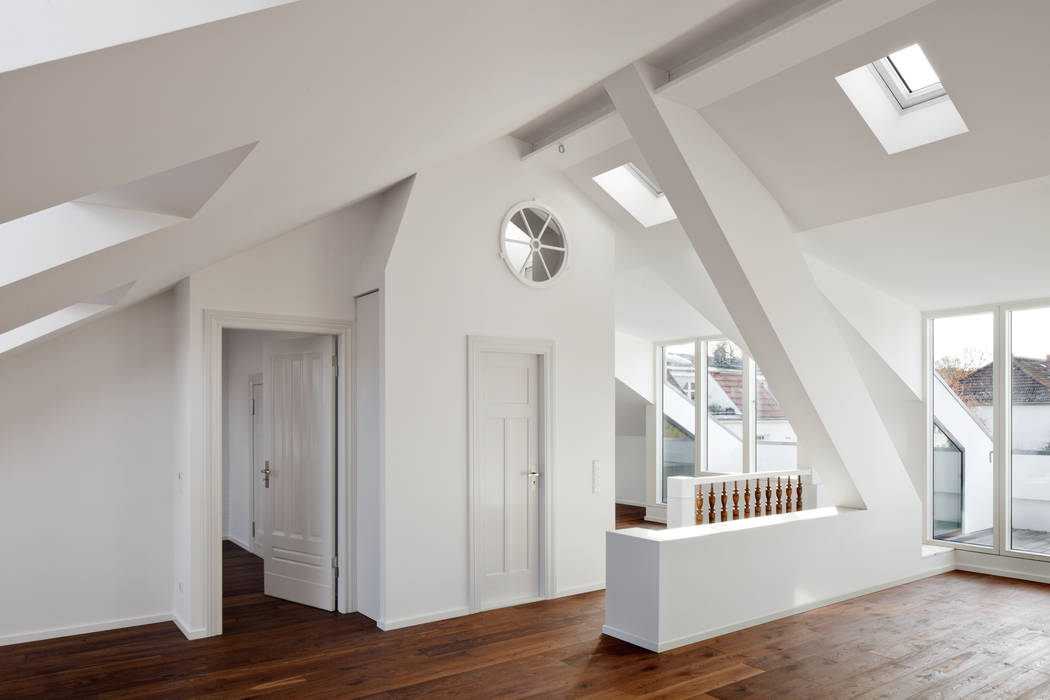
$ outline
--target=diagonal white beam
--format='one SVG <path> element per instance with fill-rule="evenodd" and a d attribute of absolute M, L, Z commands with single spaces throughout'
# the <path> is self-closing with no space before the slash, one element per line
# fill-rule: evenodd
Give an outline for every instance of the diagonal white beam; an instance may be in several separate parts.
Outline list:
<path fill-rule="evenodd" d="M 794 239 L 792 227 L 773 198 L 695 110 L 655 97 L 639 71 L 632 65 L 609 78 L 604 85 L 641 152 L 673 206 L 678 218 L 737 326 L 789 416 L 804 449 L 821 476 L 835 505 L 861 507 L 900 496 L 899 485 L 917 499 L 899 458 Z"/>

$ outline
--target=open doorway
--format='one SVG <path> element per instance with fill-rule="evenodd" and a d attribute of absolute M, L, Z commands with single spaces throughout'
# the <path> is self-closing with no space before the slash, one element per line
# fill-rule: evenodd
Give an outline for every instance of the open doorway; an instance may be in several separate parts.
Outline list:
<path fill-rule="evenodd" d="M 334 612 L 337 604 L 336 482 L 337 478 L 337 368 L 336 339 L 333 335 L 244 329 L 224 329 L 222 338 L 223 484 L 223 603 L 259 595 Z"/>

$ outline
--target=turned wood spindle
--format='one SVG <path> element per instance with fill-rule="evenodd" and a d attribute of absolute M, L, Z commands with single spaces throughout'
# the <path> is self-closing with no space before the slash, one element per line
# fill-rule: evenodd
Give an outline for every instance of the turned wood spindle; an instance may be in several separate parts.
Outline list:
<path fill-rule="evenodd" d="M 777 498 L 776 505 L 776 514 L 782 514 L 783 510 L 782 505 L 782 494 L 781 479 L 782 478 L 778 477 L 778 481 L 775 493 Z"/>
<path fill-rule="evenodd" d="M 750 518 L 750 505 L 751 497 L 749 481 L 745 479 L 744 506 L 743 513 L 745 518 Z"/>
<path fill-rule="evenodd" d="M 796 494 L 797 492 L 796 509 L 797 511 L 801 511 L 803 508 L 803 486 L 801 476 L 797 479 Z"/>
<path fill-rule="evenodd" d="M 697 488 L 695 500 L 695 524 L 702 524 L 703 520 L 703 506 L 704 508 L 702 486 L 698 486 Z"/>
<path fill-rule="evenodd" d="M 709 516 L 708 523 L 712 523 L 716 522 L 716 515 L 715 506 L 716 502 L 715 487 L 713 483 L 710 487 L 709 496 Z"/>
<path fill-rule="evenodd" d="M 792 512 L 792 505 L 793 501 L 792 496 L 793 491 L 791 478 L 790 475 L 787 479 L 786 491 L 785 508 L 785 512 L 788 513 Z"/>
<path fill-rule="evenodd" d="M 736 520 L 740 518 L 738 503 L 739 505 L 739 492 L 737 487 L 737 483 L 738 482 L 734 481 L 734 488 L 732 496 L 733 507 L 732 510 L 732 519 Z"/>
<path fill-rule="evenodd" d="M 756 518 L 762 515 L 761 507 L 761 492 L 760 481 L 756 478 L 756 485 L 754 491 L 754 503 L 753 514 Z"/>
<path fill-rule="evenodd" d="M 769 477 L 767 481 L 765 492 L 765 515 L 772 515 L 772 491 Z"/>
<path fill-rule="evenodd" d="M 727 497 L 726 486 L 725 482 L 722 483 L 721 500 L 720 498 L 721 506 L 721 521 L 724 522 L 728 520 L 727 503 Z"/>

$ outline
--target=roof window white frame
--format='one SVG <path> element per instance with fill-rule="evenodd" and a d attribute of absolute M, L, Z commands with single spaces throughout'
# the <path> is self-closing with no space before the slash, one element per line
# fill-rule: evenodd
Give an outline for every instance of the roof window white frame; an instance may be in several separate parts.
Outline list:
<path fill-rule="evenodd" d="M 946 96 L 947 92 L 940 82 L 925 87 L 915 91 L 909 88 L 890 57 L 886 56 L 872 63 L 871 68 L 881 79 L 886 86 L 890 94 L 902 110 L 906 110 L 921 104 Z"/>

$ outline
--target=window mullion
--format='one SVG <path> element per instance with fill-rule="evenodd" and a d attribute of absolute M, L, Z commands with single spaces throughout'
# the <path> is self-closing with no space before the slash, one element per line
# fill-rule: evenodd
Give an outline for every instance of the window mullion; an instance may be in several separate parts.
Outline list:
<path fill-rule="evenodd" d="M 697 340 L 695 346 L 695 382 L 694 386 L 695 416 L 694 434 L 695 458 L 695 472 L 698 476 L 709 469 L 707 444 L 708 438 L 707 421 L 708 403 L 707 364 L 707 341 Z"/>
<path fill-rule="evenodd" d="M 742 362 L 743 401 L 742 450 L 743 463 L 742 467 L 744 473 L 752 473 L 756 471 L 756 435 L 757 423 L 756 418 L 757 408 L 756 401 L 755 364 L 750 354 L 745 353 Z"/>
<path fill-rule="evenodd" d="M 993 365 L 997 370 L 993 376 L 994 425 L 993 442 L 993 520 L 996 524 L 996 552 L 1002 554 L 1011 548 L 1011 512 L 1008 487 L 1009 477 L 1008 471 L 1011 427 L 1010 385 L 1012 364 L 1007 313 L 1000 306 L 994 310 L 995 324 L 995 335 L 993 349 Z"/>

